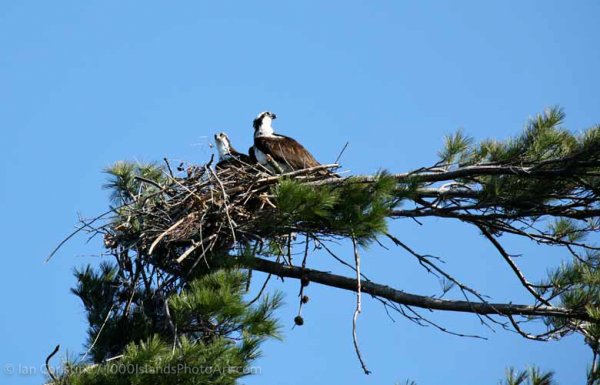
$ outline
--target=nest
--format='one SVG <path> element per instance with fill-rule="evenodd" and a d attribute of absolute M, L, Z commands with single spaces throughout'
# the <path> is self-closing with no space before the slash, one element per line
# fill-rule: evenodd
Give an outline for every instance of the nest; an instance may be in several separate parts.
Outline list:
<path fill-rule="evenodd" d="M 143 174 L 134 176 L 140 187 L 140 193 L 129 197 L 125 204 L 115 209 L 118 215 L 105 230 L 104 245 L 117 256 L 119 251 L 128 253 L 134 251 L 141 259 L 177 276 L 194 269 L 203 260 L 207 264 L 217 256 L 227 255 L 235 246 L 261 242 L 290 234 L 290 229 L 270 225 L 278 212 L 277 204 L 273 194 L 274 189 L 282 179 L 313 183 L 333 178 L 332 170 L 338 165 L 324 165 L 277 175 L 262 167 L 238 163 L 229 165 L 225 168 L 214 170 L 209 163 L 202 166 L 191 166 L 184 170 L 180 166 L 183 176 L 178 176 L 168 169 L 159 180 L 144 177 Z M 131 260 L 129 254 L 122 260 Z"/>

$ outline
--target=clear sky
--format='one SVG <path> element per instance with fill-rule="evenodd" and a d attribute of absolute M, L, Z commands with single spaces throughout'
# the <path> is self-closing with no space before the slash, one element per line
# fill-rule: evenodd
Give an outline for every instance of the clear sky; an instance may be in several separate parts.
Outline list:
<path fill-rule="evenodd" d="M 43 263 L 45 256 L 75 225 L 78 213 L 90 217 L 105 210 L 108 201 L 101 169 L 120 159 L 151 161 L 167 157 L 202 163 L 209 158 L 213 133 L 226 130 L 236 146 L 244 150 L 252 143 L 251 121 L 258 112 L 269 109 L 279 115 L 275 128 L 302 141 L 322 162 L 333 161 L 346 141 L 351 142 L 341 162 L 351 173 L 370 173 L 384 167 L 396 173 L 434 163 L 444 135 L 460 127 L 477 138 L 505 138 L 519 132 L 528 117 L 555 103 L 567 109 L 567 125 L 575 131 L 600 122 L 600 2 L 594 1 L 263 1 L 22 1 L 0 1 L 0 237 L 2 248 L 0 339 L 0 383 L 41 384 L 41 375 L 5 374 L 6 367 L 39 367 L 57 342 L 73 356 L 83 351 L 86 323 L 82 306 L 69 290 L 74 284 L 73 267 L 98 262 L 99 244 L 81 237 L 70 242 L 48 265 Z M 393 323 L 379 304 L 366 298 L 358 329 L 363 355 L 373 374 L 364 377 L 352 349 L 351 326 L 354 299 L 351 293 L 310 285 L 307 294 L 313 299 L 304 310 L 306 325 L 292 330 L 298 284 L 288 281 L 271 285 L 287 292 L 287 306 L 279 313 L 286 340 L 264 344 L 264 356 L 257 363 L 263 374 L 243 379 L 246 384 L 391 384 L 411 378 L 420 384 L 497 384 L 506 367 L 533 364 L 555 371 L 561 385 L 581 383 L 591 355 L 577 336 L 550 343 L 524 341 L 513 333 L 482 327 L 473 315 L 432 314 L 432 318 L 455 331 L 481 334 L 487 341 L 454 337 L 398 318 Z M 527 298 L 507 267 L 474 230 L 451 221 L 431 220 L 420 226 L 407 219 L 392 224 L 393 232 L 418 250 L 444 257 L 446 269 L 500 302 Z M 400 250 L 386 251 L 374 246 L 363 252 L 363 271 L 371 277 L 401 289 L 422 294 L 435 294 L 439 285 Z M 533 280 L 561 260 L 561 254 L 506 238 L 511 252 L 526 254 L 519 261 Z M 350 274 L 320 255 L 309 262 L 315 267 Z M 339 249 L 350 257 L 347 245 Z"/>

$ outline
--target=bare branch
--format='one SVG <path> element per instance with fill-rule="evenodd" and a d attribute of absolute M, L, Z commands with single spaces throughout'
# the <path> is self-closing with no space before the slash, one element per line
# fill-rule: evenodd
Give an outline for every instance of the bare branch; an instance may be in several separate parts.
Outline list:
<path fill-rule="evenodd" d="M 360 256 L 357 244 L 356 239 L 353 235 L 352 238 L 353 248 L 355 260 L 356 276 L 356 306 L 353 317 L 352 330 L 354 347 L 359 361 L 363 370 L 365 374 L 369 374 L 372 372 L 367 368 L 363 359 L 358 345 L 357 330 L 357 319 L 362 310 L 361 307 L 361 284 L 360 261 Z"/>
<path fill-rule="evenodd" d="M 507 263 L 511 268 L 520 281 L 523 286 L 538 300 L 545 305 L 552 306 L 548 301 L 538 294 L 531 283 L 529 283 L 523 274 L 507 252 L 506 252 L 502 246 L 486 228 L 481 225 L 477 225 L 483 234 L 493 245 L 502 256 Z"/>
<path fill-rule="evenodd" d="M 59 351 L 60 347 L 60 345 L 56 345 L 56 346 L 52 352 L 48 355 L 45 361 L 45 366 L 48 374 L 54 382 L 57 382 L 58 380 L 54 373 L 54 372 L 50 366 L 50 361 L 53 356 Z"/>

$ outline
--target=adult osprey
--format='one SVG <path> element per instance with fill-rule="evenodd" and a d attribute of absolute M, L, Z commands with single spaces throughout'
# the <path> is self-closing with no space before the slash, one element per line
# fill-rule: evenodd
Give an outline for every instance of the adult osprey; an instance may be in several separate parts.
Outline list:
<path fill-rule="evenodd" d="M 320 164 L 302 145 L 292 138 L 286 136 L 275 134 L 272 125 L 272 120 L 276 119 L 276 114 L 269 112 L 262 112 L 256 118 L 253 123 L 254 129 L 254 145 L 250 150 L 250 157 L 268 168 L 272 169 L 268 156 L 281 168 L 281 171 L 286 172 L 319 166 Z"/>
<path fill-rule="evenodd" d="M 221 170 L 229 167 L 234 166 L 238 167 L 245 164 L 252 164 L 254 163 L 249 156 L 244 154 L 240 153 L 233 148 L 229 139 L 227 135 L 223 132 L 214 135 L 216 145 L 219 155 L 219 161 L 215 166 L 217 170 Z"/>

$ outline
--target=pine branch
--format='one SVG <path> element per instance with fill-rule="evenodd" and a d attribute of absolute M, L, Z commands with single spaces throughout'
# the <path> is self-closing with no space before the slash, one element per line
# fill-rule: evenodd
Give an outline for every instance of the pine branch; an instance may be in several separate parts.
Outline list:
<path fill-rule="evenodd" d="M 384 298 L 400 305 L 411 306 L 432 310 L 461 312 L 485 315 L 511 315 L 566 318 L 585 320 L 591 320 L 586 312 L 575 312 L 565 308 L 550 306 L 536 306 L 526 305 L 478 302 L 455 300 L 447 300 L 408 293 L 388 286 L 364 280 L 361 284 L 362 292 L 378 297 Z M 294 266 L 284 265 L 261 258 L 252 258 L 248 260 L 247 267 L 260 271 L 283 277 L 298 279 L 304 278 L 310 281 L 328 286 L 346 290 L 356 292 L 359 283 L 355 279 L 317 270 Z"/>
<path fill-rule="evenodd" d="M 554 169 L 540 169 L 540 162 L 531 166 L 492 164 L 482 164 L 460 167 L 454 170 L 446 171 L 429 171 L 433 168 L 425 168 L 404 173 L 391 174 L 398 182 L 408 182 L 416 180 L 420 182 L 436 182 L 451 181 L 456 179 L 481 177 L 486 176 L 520 176 L 528 178 L 543 179 L 551 179 L 557 177 L 561 177 L 577 175 L 585 175 L 589 174 L 595 176 L 595 174 L 588 171 L 577 171 L 576 167 L 585 168 L 589 168 L 600 167 L 600 160 L 592 160 L 588 161 L 578 161 L 567 166 L 563 164 L 559 167 Z M 310 182 L 311 185 L 341 184 L 347 179 L 351 178 L 356 182 L 368 183 L 374 181 L 376 177 L 372 175 L 357 175 L 351 177 L 341 178 L 331 178 Z M 553 159 L 552 163 L 566 163 L 569 159 Z"/>

